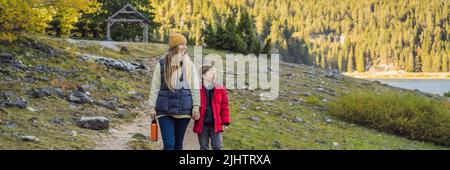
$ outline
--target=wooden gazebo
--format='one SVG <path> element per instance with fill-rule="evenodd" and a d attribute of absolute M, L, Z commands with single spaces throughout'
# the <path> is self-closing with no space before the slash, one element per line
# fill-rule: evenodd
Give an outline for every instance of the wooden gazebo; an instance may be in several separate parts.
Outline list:
<path fill-rule="evenodd" d="M 149 20 L 136 10 L 132 5 L 128 4 L 114 14 L 105 21 L 107 22 L 106 39 L 111 42 L 110 27 L 116 23 L 121 22 L 135 23 L 139 23 L 143 25 L 144 26 L 143 35 L 143 42 L 148 42 L 148 30 Z M 134 16 L 136 18 L 130 19 L 122 19 L 117 17 L 121 14 L 122 14 L 130 16 Z"/>

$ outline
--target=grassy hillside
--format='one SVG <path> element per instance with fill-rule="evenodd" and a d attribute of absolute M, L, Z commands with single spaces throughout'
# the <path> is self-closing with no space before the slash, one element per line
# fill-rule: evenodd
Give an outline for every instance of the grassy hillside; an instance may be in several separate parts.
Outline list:
<path fill-rule="evenodd" d="M 117 43 L 42 38 L 23 38 L 13 43 L 4 43 L 0 45 L 0 56 L 12 56 L 18 62 L 0 63 L 0 100 L 24 101 L 26 105 L 0 105 L 0 149 L 92 149 L 99 137 L 110 134 L 112 129 L 143 115 L 145 111 L 145 102 L 147 98 L 152 70 L 158 56 L 164 53 L 166 48 L 165 44 Z M 273 101 L 259 101 L 260 90 L 228 90 L 230 102 L 232 126 L 224 134 L 224 149 L 449 149 L 445 147 L 426 142 L 412 140 L 366 128 L 362 126 L 346 122 L 331 116 L 327 110 L 327 104 L 340 96 L 366 90 L 375 91 L 399 91 L 399 89 L 386 86 L 379 83 L 345 77 L 326 76 L 327 72 L 319 68 L 299 65 L 284 64 L 280 66 L 280 94 L 278 99 Z M 86 59 L 86 56 L 99 56 L 131 62 L 144 64 L 146 68 L 130 71 L 119 69 Z M 110 119 L 110 129 L 98 131 L 82 128 L 76 123 L 81 116 L 103 116 Z M 81 89 L 86 91 L 95 102 L 82 104 L 69 102 L 70 95 Z M 32 90 L 48 89 L 52 94 L 41 96 L 35 95 Z M 204 54 L 213 53 L 225 54 L 227 52 L 210 49 L 203 49 Z M 114 101 L 116 105 L 112 107 L 106 103 Z M 438 100 L 444 100 L 437 96 L 430 96 Z M 31 140 L 28 136 L 34 136 Z"/>
<path fill-rule="evenodd" d="M 318 68 L 303 66 L 290 66 L 282 65 L 281 70 L 280 86 L 281 90 L 279 99 L 270 102 L 256 100 L 258 93 L 247 91 L 234 92 L 229 94 L 232 101 L 232 120 L 235 124 L 229 132 L 224 133 L 224 144 L 226 149 L 449 149 L 444 147 L 425 142 L 409 140 L 395 135 L 383 133 L 378 131 L 354 124 L 345 122 L 330 115 L 327 109 L 327 103 L 335 100 L 338 96 L 367 91 L 379 92 L 388 91 L 401 91 L 401 90 L 373 82 L 346 77 L 341 80 L 325 77 L 326 72 Z"/>

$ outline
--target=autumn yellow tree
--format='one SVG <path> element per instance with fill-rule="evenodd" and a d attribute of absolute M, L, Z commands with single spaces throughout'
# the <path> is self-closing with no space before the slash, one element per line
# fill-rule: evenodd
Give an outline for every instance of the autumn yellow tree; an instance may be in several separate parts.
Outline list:
<path fill-rule="evenodd" d="M 16 38 L 17 33 L 43 33 L 48 27 L 51 22 L 53 26 L 57 25 L 59 35 L 68 35 L 78 21 L 82 14 L 95 12 L 99 9 L 100 5 L 96 0 L 0 0 L 0 39 L 12 41 Z"/>
<path fill-rule="evenodd" d="M 82 14 L 86 14 L 93 13 L 99 10 L 101 4 L 96 1 L 98 0 L 56 0 L 49 3 L 50 6 L 56 10 L 56 13 L 54 17 L 54 21 L 52 23 L 53 30 L 59 35 L 70 35 L 71 31 L 75 26 L 75 25 L 79 20 L 81 18 Z"/>
<path fill-rule="evenodd" d="M 4 40 L 11 41 L 16 38 L 17 33 L 28 32 L 43 32 L 48 26 L 49 21 L 53 19 L 54 10 L 46 5 L 45 0 L 0 0 L 0 40 Z"/>

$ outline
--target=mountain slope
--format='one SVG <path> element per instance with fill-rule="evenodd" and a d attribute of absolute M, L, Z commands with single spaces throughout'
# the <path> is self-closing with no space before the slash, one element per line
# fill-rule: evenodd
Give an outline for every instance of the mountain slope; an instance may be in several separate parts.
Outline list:
<path fill-rule="evenodd" d="M 147 111 L 145 107 L 149 89 L 151 75 L 158 56 L 165 52 L 166 45 L 162 44 L 122 43 L 94 41 L 56 39 L 45 37 L 27 37 L 11 44 L 6 43 L 0 44 L 0 104 L 0 149 L 93 149 L 100 140 L 118 132 L 121 125 L 132 123 L 133 120 L 142 118 Z M 385 91 L 390 90 L 401 90 L 373 82 L 345 77 L 337 73 L 330 73 L 315 67 L 282 63 L 280 67 L 280 94 L 278 99 L 273 101 L 258 101 L 261 90 L 229 90 L 232 126 L 223 134 L 225 149 L 449 149 L 430 143 L 410 140 L 405 138 L 383 133 L 336 119 L 326 113 L 326 103 L 332 101 L 338 96 L 361 90 Z M 98 130 L 87 129 L 80 125 L 81 117 L 103 117 L 109 119 L 109 127 Z M 215 53 L 224 54 L 227 52 L 210 49 L 203 49 L 204 54 Z M 160 148 L 158 144 L 153 144 L 157 146 L 149 149 Z M 91 99 L 83 102 L 84 97 Z M 154 145 L 147 141 L 148 145 Z"/>

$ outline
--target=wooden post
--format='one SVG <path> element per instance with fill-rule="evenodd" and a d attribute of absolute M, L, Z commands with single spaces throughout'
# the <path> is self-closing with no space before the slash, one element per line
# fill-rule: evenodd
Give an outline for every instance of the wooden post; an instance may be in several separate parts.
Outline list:
<path fill-rule="evenodd" d="M 111 23 L 109 20 L 107 23 L 106 37 L 107 41 L 111 41 L 112 40 L 110 35 L 110 31 Z"/>
<path fill-rule="evenodd" d="M 143 41 L 144 43 L 148 43 L 148 23 L 144 22 L 143 25 L 144 23 L 143 37 Z"/>

